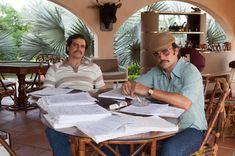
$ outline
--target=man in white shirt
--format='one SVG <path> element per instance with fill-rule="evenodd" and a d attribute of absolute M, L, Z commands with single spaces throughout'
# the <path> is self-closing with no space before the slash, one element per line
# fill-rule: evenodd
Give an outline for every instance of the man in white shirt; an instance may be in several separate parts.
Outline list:
<path fill-rule="evenodd" d="M 88 47 L 88 43 L 83 35 L 75 34 L 70 36 L 67 40 L 66 50 L 68 57 L 64 62 L 60 62 L 53 65 L 48 69 L 44 83 L 44 87 L 49 87 L 62 88 L 66 87 L 80 90 L 85 91 L 92 91 L 104 88 L 105 84 L 103 80 L 102 73 L 98 65 L 91 63 L 85 63 L 84 58 L 85 52 Z M 63 133 L 58 132 L 50 128 L 46 128 L 46 134 L 55 156 L 71 156 L 70 149 L 69 136 Z"/>

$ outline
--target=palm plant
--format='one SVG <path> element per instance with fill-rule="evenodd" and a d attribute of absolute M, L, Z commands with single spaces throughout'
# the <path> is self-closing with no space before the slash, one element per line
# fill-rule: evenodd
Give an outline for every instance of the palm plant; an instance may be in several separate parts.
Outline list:
<path fill-rule="evenodd" d="M 21 57 L 25 59 L 32 59 L 35 55 L 40 54 L 47 54 L 49 53 L 54 54 L 58 54 L 62 56 L 66 56 L 65 51 L 66 40 L 66 36 L 67 36 L 73 33 L 81 33 L 86 37 L 88 41 L 91 41 L 90 45 L 86 54 L 90 57 L 93 53 L 93 37 L 89 29 L 74 15 L 69 12 L 63 8 L 56 6 L 49 2 L 48 2 L 38 0 L 31 3 L 28 7 L 27 11 L 23 13 L 24 21 L 31 24 L 31 29 L 23 38 L 21 49 Z"/>
<path fill-rule="evenodd" d="M 11 35 L 12 34 L 0 31 L 0 60 L 10 60 L 11 58 L 15 58 L 15 53 L 13 49 L 16 48 L 14 40 Z"/>
<path fill-rule="evenodd" d="M 214 21 L 214 19 L 210 18 L 207 21 L 207 36 L 206 38 L 208 45 L 216 44 L 220 43 L 224 43 L 226 41 L 226 37 L 225 33 L 219 24 Z"/>

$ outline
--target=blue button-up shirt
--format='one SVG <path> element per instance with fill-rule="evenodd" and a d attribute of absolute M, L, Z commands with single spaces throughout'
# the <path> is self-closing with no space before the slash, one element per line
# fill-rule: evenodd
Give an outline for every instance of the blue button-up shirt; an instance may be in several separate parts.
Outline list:
<path fill-rule="evenodd" d="M 183 129 L 190 127 L 191 128 L 195 128 L 199 130 L 206 130 L 207 128 L 207 122 L 205 117 L 204 104 L 204 98 L 202 78 L 200 73 L 195 66 L 181 58 L 180 58 L 174 68 L 170 75 L 171 76 L 171 80 L 167 79 L 167 74 L 159 67 L 157 66 L 153 68 L 145 74 L 136 79 L 136 81 L 141 83 L 146 86 L 157 89 L 169 92 L 173 92 L 178 93 L 186 97 L 192 102 L 192 106 L 187 110 L 180 116 L 180 128 Z"/>

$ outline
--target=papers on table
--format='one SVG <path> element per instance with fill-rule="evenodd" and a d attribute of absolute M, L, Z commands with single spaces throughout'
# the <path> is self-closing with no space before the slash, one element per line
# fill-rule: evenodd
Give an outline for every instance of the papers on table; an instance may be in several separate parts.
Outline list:
<path fill-rule="evenodd" d="M 57 105 L 69 106 L 74 105 L 81 105 L 94 104 L 96 100 L 95 98 L 91 97 L 89 93 L 87 92 L 78 92 L 80 93 L 69 94 L 65 94 L 50 96 L 45 96 L 39 99 L 37 103 L 38 103 L 39 106 L 46 110 L 50 107 Z"/>
<path fill-rule="evenodd" d="M 166 117 L 178 118 L 184 111 L 184 110 L 179 108 L 168 106 L 170 105 L 164 104 L 158 104 L 150 103 L 149 105 L 143 106 L 139 106 L 131 105 L 124 108 L 119 111 L 130 113 L 133 113 L 147 115 L 159 116 Z"/>
<path fill-rule="evenodd" d="M 46 111 L 48 112 L 47 119 L 49 119 L 49 121 L 48 121 L 53 128 L 64 128 L 73 126 L 77 123 L 87 121 L 95 121 L 111 115 L 111 113 L 105 109 L 94 103 L 95 104 L 83 105 L 63 106 L 59 105 L 59 106 L 48 107 L 50 108 Z"/>
<path fill-rule="evenodd" d="M 117 99 L 124 100 L 127 98 L 129 99 L 133 99 L 134 98 L 130 96 L 126 96 L 121 93 L 121 89 L 120 88 L 116 88 L 118 89 L 115 89 L 102 93 L 98 95 L 98 97 L 109 98 Z"/>
<path fill-rule="evenodd" d="M 32 92 L 28 94 L 36 97 L 50 96 L 57 95 L 66 94 L 72 91 L 73 89 L 56 88 L 55 88 L 46 88 L 33 92 Z"/>
<path fill-rule="evenodd" d="M 141 117 L 123 116 L 113 115 L 112 116 L 106 117 L 96 121 L 82 122 L 76 124 L 76 127 L 84 133 L 88 135 L 90 137 L 97 143 L 114 138 L 127 136 L 137 134 L 153 131 L 173 132 L 178 130 L 178 126 L 171 123 L 159 117 L 149 117 L 145 118 Z"/>

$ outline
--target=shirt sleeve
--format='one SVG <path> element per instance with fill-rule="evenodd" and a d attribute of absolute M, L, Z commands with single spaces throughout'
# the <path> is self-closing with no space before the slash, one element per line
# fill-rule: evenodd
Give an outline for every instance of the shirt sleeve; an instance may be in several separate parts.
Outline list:
<path fill-rule="evenodd" d="M 55 81 L 56 83 L 55 77 L 56 79 L 55 65 L 54 65 L 50 67 L 47 72 L 45 76 L 45 79 L 43 85 L 44 87 L 48 87 L 55 88 Z"/>
<path fill-rule="evenodd" d="M 148 87 L 153 88 L 154 86 L 154 82 L 153 77 L 155 68 L 152 68 L 151 70 L 137 78 L 135 81 L 144 85 Z"/>
<path fill-rule="evenodd" d="M 196 68 L 195 66 L 188 66 L 184 71 L 182 75 L 182 80 L 183 86 L 180 91 L 180 95 L 181 94 L 189 99 L 190 99 L 190 101 L 194 103 L 195 102 L 196 102 L 199 96 L 200 98 L 202 94 L 203 96 L 203 88 L 202 77 L 200 73 Z"/>
<path fill-rule="evenodd" d="M 102 72 L 99 66 L 97 66 L 96 71 L 96 78 L 94 82 L 95 89 L 98 89 L 104 86 L 105 86 L 105 84 L 103 78 Z"/>

